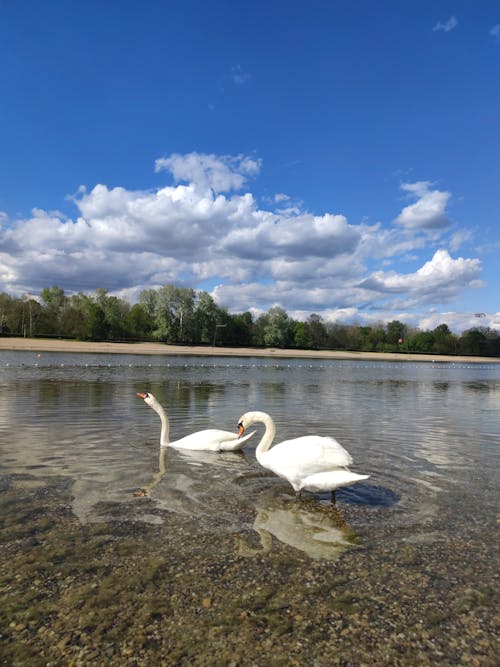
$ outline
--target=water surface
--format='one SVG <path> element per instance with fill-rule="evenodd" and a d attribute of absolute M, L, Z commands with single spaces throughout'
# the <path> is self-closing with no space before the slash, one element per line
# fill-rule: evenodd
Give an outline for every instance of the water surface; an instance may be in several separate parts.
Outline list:
<path fill-rule="evenodd" d="M 266 554 L 283 563 L 294 557 L 311 562 L 341 562 L 343 568 L 368 555 L 383 566 L 389 552 L 399 555 L 391 570 L 393 576 L 407 576 L 407 549 L 456 548 L 457 541 L 489 551 L 493 544 L 497 509 L 500 394 L 500 370 L 495 364 L 417 363 L 269 359 L 255 358 L 145 357 L 133 355 L 43 354 L 26 352 L 0 354 L 0 460 L 3 484 L 15 486 L 16 498 L 31 497 L 34 489 L 66 488 L 69 513 L 82 526 L 96 525 L 141 527 L 152 540 L 162 526 L 182 528 L 183 538 L 178 558 L 190 560 L 200 532 L 209 539 L 235 545 L 232 556 L 251 559 Z M 169 412 L 172 439 L 210 426 L 234 431 L 239 417 L 249 409 L 270 412 L 277 425 L 277 441 L 310 433 L 334 436 L 352 454 L 354 471 L 371 475 L 367 481 L 337 492 L 337 506 L 331 507 L 326 496 L 309 494 L 297 501 L 289 484 L 258 467 L 253 451 L 262 433 L 261 427 L 242 453 L 185 453 L 170 449 L 160 455 L 159 440 L 160 423 L 156 414 L 135 395 L 140 390 L 152 391 Z M 477 573 L 464 577 L 463 586 L 478 590 Z M 141 488 L 147 496 L 133 495 Z"/>
<path fill-rule="evenodd" d="M 73 482 L 74 512 L 81 521 L 100 520 L 100 501 L 125 501 L 136 506 L 132 490 L 152 482 L 158 467 L 159 418 L 135 394 L 142 389 L 152 391 L 169 412 L 172 440 L 199 429 L 214 427 L 235 431 L 239 415 L 253 408 L 271 413 L 277 425 L 277 441 L 309 433 L 331 435 L 340 441 L 354 457 L 353 470 L 372 475 L 369 481 L 339 492 L 339 502 L 357 502 L 367 507 L 390 503 L 401 511 L 390 520 L 416 522 L 419 516 L 438 511 L 440 504 L 455 497 L 458 488 L 465 507 L 491 505 L 499 441 L 500 377 L 496 365 L 478 365 L 337 361 L 333 362 L 292 360 L 232 359 L 184 357 L 156 358 L 131 356 L 3 353 L 0 362 L 0 427 L 2 467 L 6 473 L 30 472 L 34 477 L 66 476 Z M 161 509 L 197 515 L 215 512 L 214 502 L 229 495 L 248 497 L 244 476 L 260 469 L 252 453 L 263 431 L 259 431 L 241 454 L 183 453 L 169 449 L 167 477 L 150 491 Z M 277 495 L 290 490 L 285 482 L 271 476 L 263 481 L 250 483 L 253 496 L 275 489 Z"/>

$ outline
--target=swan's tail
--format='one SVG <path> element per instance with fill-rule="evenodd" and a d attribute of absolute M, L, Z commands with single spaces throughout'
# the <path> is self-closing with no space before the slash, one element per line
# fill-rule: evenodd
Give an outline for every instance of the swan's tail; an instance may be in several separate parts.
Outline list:
<path fill-rule="evenodd" d="M 355 473 L 348 470 L 340 469 L 337 470 L 313 474 L 301 481 L 300 489 L 308 490 L 314 492 L 323 492 L 332 491 L 338 488 L 348 486 L 369 478 L 369 475 L 364 475 Z"/>
<path fill-rule="evenodd" d="M 247 434 L 241 437 L 239 437 L 237 441 L 239 445 L 240 445 L 250 439 L 256 432 L 257 431 L 253 431 L 253 432 Z"/>

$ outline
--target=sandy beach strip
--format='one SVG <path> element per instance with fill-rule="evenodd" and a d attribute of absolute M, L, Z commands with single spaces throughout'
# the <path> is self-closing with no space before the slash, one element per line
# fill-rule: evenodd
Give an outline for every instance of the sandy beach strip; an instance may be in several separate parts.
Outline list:
<path fill-rule="evenodd" d="M 40 339 L 16 337 L 0 337 L 0 351 L 17 351 L 110 354 L 159 355 L 171 355 L 249 357 L 315 359 L 345 360 L 396 361 L 408 361 L 462 363 L 500 363 L 500 358 L 490 357 L 453 356 L 406 353 L 387 353 L 344 351 L 324 351 L 269 348 L 229 348 L 225 347 L 169 345 L 161 343 L 143 342 L 132 343 L 96 342 L 56 339 Z"/>

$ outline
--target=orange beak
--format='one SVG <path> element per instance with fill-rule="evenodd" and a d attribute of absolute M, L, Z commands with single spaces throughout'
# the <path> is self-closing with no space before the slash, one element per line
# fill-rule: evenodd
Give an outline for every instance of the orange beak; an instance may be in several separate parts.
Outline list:
<path fill-rule="evenodd" d="M 238 429 L 238 438 L 240 438 L 243 434 L 245 430 L 244 426 L 241 424 L 239 424 Z"/>
<path fill-rule="evenodd" d="M 143 399 L 144 399 L 148 396 L 147 395 L 146 393 L 138 392 L 137 391 L 137 396 Z"/>

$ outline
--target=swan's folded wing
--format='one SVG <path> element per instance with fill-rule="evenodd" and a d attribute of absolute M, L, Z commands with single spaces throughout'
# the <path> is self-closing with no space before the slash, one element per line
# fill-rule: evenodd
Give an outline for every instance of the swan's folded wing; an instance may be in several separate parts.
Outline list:
<path fill-rule="evenodd" d="M 352 462 L 351 456 L 338 442 L 331 438 L 318 436 L 305 436 L 293 440 L 285 441 L 273 447 L 265 453 L 265 466 L 280 476 L 286 478 L 297 489 L 301 487 L 301 481 L 312 475 L 345 468 Z"/>
<path fill-rule="evenodd" d="M 362 475 L 346 470 L 334 470 L 326 472 L 314 474 L 302 479 L 300 484 L 300 488 L 314 492 L 320 492 L 331 491 L 343 487 L 349 486 L 363 480 L 368 479 L 369 475 Z"/>
<path fill-rule="evenodd" d="M 255 433 L 253 432 L 239 439 L 237 434 L 233 432 L 216 429 L 207 429 L 202 431 L 196 432 L 178 440 L 170 443 L 171 447 L 182 449 L 202 450 L 213 451 L 236 451 L 242 448 L 247 440 Z"/>
<path fill-rule="evenodd" d="M 282 462 L 286 461 L 294 465 L 306 468 L 310 468 L 311 472 L 320 472 L 326 469 L 342 467 L 346 467 L 354 463 L 351 456 L 335 438 L 311 435 L 312 436 L 304 436 L 294 439 L 282 442 L 269 450 L 268 454 L 277 456 Z"/>
<path fill-rule="evenodd" d="M 239 438 L 235 433 L 226 432 L 228 436 L 227 439 L 220 441 L 220 451 L 237 451 L 243 448 L 244 444 L 255 434 L 255 430 Z"/>

